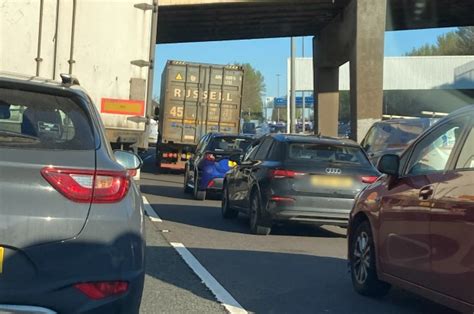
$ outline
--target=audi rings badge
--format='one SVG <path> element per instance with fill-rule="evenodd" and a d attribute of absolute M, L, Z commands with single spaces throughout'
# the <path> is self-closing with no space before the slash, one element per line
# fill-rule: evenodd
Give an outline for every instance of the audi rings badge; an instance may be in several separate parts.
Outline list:
<path fill-rule="evenodd" d="M 325 171 L 327 174 L 336 175 L 340 175 L 342 173 L 341 169 L 337 168 L 326 168 Z"/>

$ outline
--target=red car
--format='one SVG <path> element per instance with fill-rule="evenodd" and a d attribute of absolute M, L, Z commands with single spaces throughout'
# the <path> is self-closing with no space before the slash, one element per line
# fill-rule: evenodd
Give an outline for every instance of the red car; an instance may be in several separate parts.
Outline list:
<path fill-rule="evenodd" d="M 474 313 L 474 106 L 468 106 L 455 112 L 437 123 L 421 135 L 400 157 L 396 155 L 384 155 L 379 162 L 379 170 L 385 175 L 358 195 L 351 213 L 348 234 L 348 254 L 353 285 L 356 291 L 362 295 L 379 296 L 387 294 L 392 284 L 411 291 L 462 312 Z"/>

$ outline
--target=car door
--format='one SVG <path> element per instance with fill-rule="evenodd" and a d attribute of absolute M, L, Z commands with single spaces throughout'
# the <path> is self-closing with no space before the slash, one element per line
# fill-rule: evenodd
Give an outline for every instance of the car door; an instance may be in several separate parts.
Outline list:
<path fill-rule="evenodd" d="M 460 147 L 460 153 L 453 163 L 452 170 L 447 171 L 443 181 L 439 183 L 433 198 L 433 205 L 431 211 L 431 229 L 432 253 L 431 262 L 434 278 L 433 289 L 446 295 L 474 304 L 474 291 L 473 287 L 474 281 L 474 130 L 471 116 L 466 133 L 466 139 Z"/>
<path fill-rule="evenodd" d="M 379 236 L 379 245 L 381 249 L 379 253 L 381 266 L 383 272 L 428 288 L 432 285 L 431 260 L 430 221 L 431 214 L 432 198 L 439 183 L 443 181 L 445 171 L 451 160 L 461 132 L 465 123 L 463 118 L 456 118 L 440 125 L 417 141 L 415 145 L 411 147 L 403 158 L 408 161 L 403 166 L 401 177 L 388 183 L 386 194 L 382 196 L 381 201 Z"/>
<path fill-rule="evenodd" d="M 242 173 L 243 178 L 242 179 L 243 183 L 242 186 L 244 199 L 244 203 L 242 204 L 243 208 L 248 209 L 250 202 L 250 196 L 251 190 L 256 182 L 258 182 L 258 176 L 262 171 L 261 165 L 265 160 L 269 152 L 272 145 L 273 141 L 271 137 L 267 137 L 263 139 L 262 138 L 262 142 L 259 146 L 254 158 L 248 166 L 243 168 Z"/>
<path fill-rule="evenodd" d="M 196 148 L 195 152 L 188 162 L 187 177 L 189 182 L 193 184 L 194 182 L 194 178 L 195 166 L 198 162 L 202 156 L 202 152 L 203 152 L 208 142 L 208 140 L 210 136 L 208 133 L 207 135 L 203 136 L 199 142 Z"/>
<path fill-rule="evenodd" d="M 253 164 L 254 159 L 259 147 L 260 142 L 256 140 L 247 151 L 242 160 L 241 164 L 236 167 L 234 167 L 228 177 L 229 179 L 228 184 L 229 198 L 231 202 L 231 205 L 240 208 L 244 208 L 244 199 L 246 191 L 245 188 L 244 179 L 243 181 L 244 176 L 243 172 L 251 165 Z"/>

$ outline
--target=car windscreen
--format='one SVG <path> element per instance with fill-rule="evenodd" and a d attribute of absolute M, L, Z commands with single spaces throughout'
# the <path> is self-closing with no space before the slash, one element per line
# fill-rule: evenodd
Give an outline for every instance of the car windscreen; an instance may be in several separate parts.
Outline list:
<path fill-rule="evenodd" d="M 406 147 L 422 133 L 429 125 L 428 123 L 424 123 L 421 121 L 418 123 L 414 123 L 406 124 L 402 123 L 386 124 L 378 124 L 369 136 L 366 145 L 368 145 L 371 151 L 383 151 L 387 149 L 403 148 Z"/>
<path fill-rule="evenodd" d="M 288 159 L 292 161 L 308 162 L 335 163 L 342 163 L 352 165 L 359 165 L 368 166 L 371 164 L 363 152 L 361 148 L 349 146 L 309 143 L 290 143 L 288 151 Z"/>
<path fill-rule="evenodd" d="M 208 149 L 210 151 L 238 151 L 245 152 L 249 146 L 252 142 L 252 139 L 248 138 L 238 137 L 216 137 L 209 142 Z"/>
<path fill-rule="evenodd" d="M 10 147 L 30 149 L 86 150 L 94 149 L 95 145 L 92 126 L 89 118 L 80 105 L 70 98 L 66 97 L 36 92 L 0 88 L 0 147 Z"/>

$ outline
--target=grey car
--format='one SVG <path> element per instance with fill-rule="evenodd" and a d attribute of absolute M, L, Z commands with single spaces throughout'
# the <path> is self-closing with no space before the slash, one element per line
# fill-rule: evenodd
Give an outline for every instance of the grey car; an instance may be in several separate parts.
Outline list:
<path fill-rule="evenodd" d="M 0 312 L 15 313 L 138 313 L 144 281 L 144 262 L 145 254 L 143 201 L 136 184 L 130 178 L 130 172 L 139 168 L 142 163 L 136 155 L 126 152 L 113 152 L 106 140 L 100 116 L 87 94 L 68 76 L 63 76 L 63 83 L 55 83 L 39 79 L 0 74 Z"/>
<path fill-rule="evenodd" d="M 258 234 L 269 234 L 274 223 L 295 222 L 319 225 L 328 225 L 347 226 L 350 212 L 356 195 L 364 188 L 378 179 L 379 173 L 369 161 L 365 153 L 359 145 L 353 141 L 322 137 L 278 134 L 264 137 L 256 141 L 241 160 L 235 154 L 231 159 L 239 164 L 228 172 L 224 180 L 222 207 L 223 218 L 234 218 L 241 212 L 248 214 L 251 232 Z"/>

